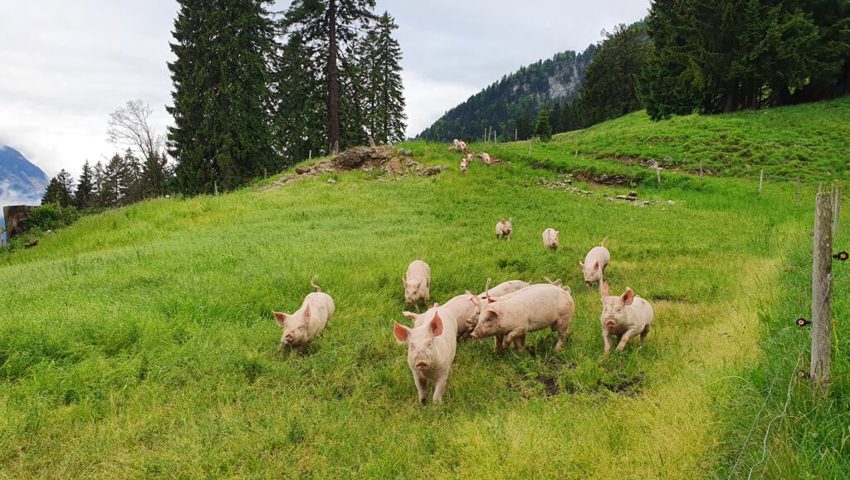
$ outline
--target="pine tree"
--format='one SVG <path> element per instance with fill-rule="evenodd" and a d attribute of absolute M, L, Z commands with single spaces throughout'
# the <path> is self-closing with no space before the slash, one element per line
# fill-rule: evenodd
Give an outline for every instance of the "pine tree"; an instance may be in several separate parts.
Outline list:
<path fill-rule="evenodd" d="M 396 143 L 404 140 L 406 127 L 404 110 L 405 106 L 400 63 L 402 55 L 398 42 L 393 38 L 392 33 L 398 27 L 388 12 L 384 12 L 373 29 L 368 32 L 365 43 L 369 47 L 363 63 L 366 70 L 366 106 L 369 130 L 377 143 Z"/>
<path fill-rule="evenodd" d="M 552 127 L 549 120 L 549 112 L 547 108 L 541 108 L 537 118 L 535 129 L 535 136 L 539 137 L 541 141 L 548 142 L 552 136 Z"/>
<path fill-rule="evenodd" d="M 94 172 L 89 162 L 85 161 L 74 195 L 74 204 L 76 208 L 81 210 L 93 207 L 94 205 Z"/>
<path fill-rule="evenodd" d="M 311 51 L 301 35 L 297 32 L 288 36 L 278 56 L 273 85 L 276 100 L 274 124 L 277 147 L 290 165 L 306 159 L 311 155 L 322 155 L 327 153 L 326 107 L 321 80 L 321 74 L 311 59 Z"/>
<path fill-rule="evenodd" d="M 156 152 L 146 158 L 141 168 L 140 187 L 140 191 L 142 198 L 154 198 L 167 194 L 170 173 L 166 156 L 162 153 Z"/>
<path fill-rule="evenodd" d="M 138 202 L 143 199 L 141 176 L 141 165 L 138 159 L 134 156 L 132 151 L 128 149 L 122 158 L 118 171 L 119 197 L 119 204 L 123 205 L 127 205 Z"/>
<path fill-rule="evenodd" d="M 42 200 L 43 205 L 51 203 L 57 204 L 63 208 L 68 207 L 73 205 L 73 197 L 72 193 L 74 186 L 73 178 L 67 170 L 61 169 L 59 173 L 49 181 L 45 194 Z"/>
<path fill-rule="evenodd" d="M 618 25 L 612 33 L 605 33 L 606 37 L 595 54 L 594 59 L 587 70 L 581 93 L 584 100 L 585 118 L 589 123 L 597 123 L 624 115 L 642 108 L 637 92 L 638 76 L 646 64 L 652 45 L 646 32 L 645 25 L 639 23 L 630 26 Z"/>
<path fill-rule="evenodd" d="M 273 148 L 271 129 L 270 63 L 274 54 L 274 29 L 267 7 L 271 0 L 212 0 L 205 2 L 194 0 L 179 0 L 180 8 L 173 33 L 176 42 L 170 46 L 177 59 L 169 65 L 174 86 L 173 106 L 168 109 L 174 118 L 175 125 L 169 129 L 171 153 L 177 163 L 176 173 L 181 190 L 189 194 L 213 192 L 214 185 L 223 190 L 236 188 L 269 168 L 275 169 L 280 163 Z"/>
<path fill-rule="evenodd" d="M 343 141 L 340 116 L 341 101 L 340 96 L 341 80 L 340 82 L 341 45 L 350 45 L 356 40 L 359 29 L 369 24 L 373 17 L 372 10 L 375 5 L 375 0 L 294 0 L 285 14 L 282 25 L 287 34 L 300 34 L 313 53 L 313 59 L 321 65 L 322 80 L 325 90 L 327 121 L 327 143 L 329 151 L 334 152 L 345 145 Z"/>

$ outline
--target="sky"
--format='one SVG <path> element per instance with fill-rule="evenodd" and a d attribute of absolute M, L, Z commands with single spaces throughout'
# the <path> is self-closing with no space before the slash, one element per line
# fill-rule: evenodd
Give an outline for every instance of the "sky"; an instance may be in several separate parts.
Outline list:
<path fill-rule="evenodd" d="M 166 63 L 173 58 L 169 46 L 177 4 L 174 0 L 45 0 L 22 2 L 2 1 L 0 20 L 0 145 L 11 145 L 53 177 L 62 167 L 77 176 L 84 161 L 102 161 L 121 149 L 108 143 L 106 133 L 108 114 L 129 100 L 142 99 L 154 108 L 153 123 L 162 133 L 171 120 L 165 109 L 171 100 L 171 83 Z M 408 121 L 407 136 L 415 136 L 453 106 L 518 68 L 565 50 L 582 50 L 601 39 L 602 29 L 611 30 L 616 24 L 636 21 L 648 14 L 649 0 L 597 0 L 593 2 L 558 0 L 377 0 L 376 12 L 390 11 L 400 28 L 396 32 L 404 57 L 402 63 Z M 285 9 L 289 1 L 278 1 L 276 10 Z"/>

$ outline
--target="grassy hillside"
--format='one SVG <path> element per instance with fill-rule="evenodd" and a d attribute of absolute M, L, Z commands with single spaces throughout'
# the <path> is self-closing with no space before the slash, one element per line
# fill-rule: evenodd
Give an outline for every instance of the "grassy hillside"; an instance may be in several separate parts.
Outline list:
<path fill-rule="evenodd" d="M 655 176 L 641 167 L 571 155 L 568 141 L 543 146 L 501 145 L 498 154 L 512 162 L 489 168 L 476 162 L 465 178 L 445 145 L 414 143 L 410 147 L 424 163 L 452 165 L 450 170 L 434 178 L 379 179 L 360 172 L 304 180 L 266 193 L 254 188 L 223 196 L 151 201 L 91 217 L 43 239 L 38 247 L 0 258 L 0 273 L 12 286 L 0 300 L 0 478 L 207 478 L 211 477 L 340 478 L 656 478 L 746 478 L 750 468 L 772 479 L 799 472 L 823 479 L 849 473 L 846 410 L 837 411 L 848 380 L 839 380 L 828 408 L 805 404 L 806 382 L 794 383 L 800 403 L 770 427 L 768 461 L 761 461 L 761 436 L 783 406 L 785 376 L 779 379 L 766 407 L 759 411 L 771 380 L 785 375 L 806 334 L 787 326 L 805 310 L 805 251 L 810 242 L 812 189 L 804 187 L 802 204 L 794 203 L 794 185 L 770 181 L 760 195 L 751 179 L 707 178 L 703 183 L 682 174 L 666 173 L 662 186 L 640 181 L 636 187 L 605 187 L 576 182 L 589 196 L 545 188 L 539 178 L 557 180 L 559 169 L 604 172 L 638 180 Z M 403 321 L 401 275 L 414 257 L 429 261 L 433 272 L 432 299 L 442 302 L 466 289 L 480 290 L 486 280 L 561 278 L 572 287 L 578 307 L 565 351 L 554 353 L 555 337 L 546 331 L 530 334 L 528 354 L 493 354 L 490 341 L 461 343 L 443 406 L 418 407 L 404 349 L 392 339 L 392 321 Z M 615 292 L 630 286 L 655 305 L 656 324 L 645 345 L 603 359 L 598 293 L 583 286 L 576 261 L 605 236 L 613 257 L 607 278 Z M 313 274 L 337 303 L 337 314 L 304 356 L 274 353 L 281 334 L 270 311 L 297 309 Z M 549 225 L 561 231 L 561 252 L 544 251 L 539 234 Z M 659 204 L 642 208 L 605 198 L 631 190 Z M 513 216 L 514 240 L 497 242 L 492 231 L 497 219 Z M 839 322 L 837 336 L 845 353 L 848 326 Z M 847 302 L 838 302 L 837 319 L 848 312 Z M 846 283 L 846 275 L 836 278 L 836 292 Z M 615 121 L 607 135 L 621 134 Z"/>
<path fill-rule="evenodd" d="M 759 111 L 744 112 L 728 115 L 675 117 L 668 121 L 652 122 L 644 112 L 638 112 L 583 130 L 556 135 L 555 140 L 564 152 L 578 152 L 596 158 L 640 161 L 654 159 L 667 168 L 697 172 L 701 161 L 705 170 L 717 175 L 730 175 L 757 178 L 763 167 L 767 178 L 846 179 L 850 174 L 850 96 L 832 101 Z"/>

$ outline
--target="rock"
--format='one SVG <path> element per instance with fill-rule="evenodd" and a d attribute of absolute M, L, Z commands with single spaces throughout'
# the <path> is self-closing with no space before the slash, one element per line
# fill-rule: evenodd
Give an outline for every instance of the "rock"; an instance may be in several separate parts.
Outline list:
<path fill-rule="evenodd" d="M 432 167 L 424 170 L 421 174 L 421 175 L 426 176 L 432 176 L 440 174 L 442 172 L 447 169 L 447 167 L 442 165 Z"/>
<path fill-rule="evenodd" d="M 295 170 L 296 173 L 300 175 L 303 175 L 308 173 L 311 171 L 310 167 L 297 167 Z"/>
<path fill-rule="evenodd" d="M 669 200 L 668 199 L 667 204 L 671 205 L 675 205 L 675 202 L 673 200 Z"/>
<path fill-rule="evenodd" d="M 404 156 L 412 156 L 415 154 L 410 150 L 404 149 L 400 149 L 399 151 L 398 149 L 398 154 Z"/>
<path fill-rule="evenodd" d="M 633 198 L 631 199 L 635 199 L 638 197 L 638 193 L 635 191 L 631 191 L 628 195 L 628 197 Z"/>
<path fill-rule="evenodd" d="M 330 177 L 327 181 L 328 184 L 335 184 L 338 182 L 335 179 L 331 178 Z"/>

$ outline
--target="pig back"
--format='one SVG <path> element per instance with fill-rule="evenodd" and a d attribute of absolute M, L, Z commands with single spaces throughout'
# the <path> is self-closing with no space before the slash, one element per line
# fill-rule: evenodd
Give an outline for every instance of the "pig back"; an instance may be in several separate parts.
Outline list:
<path fill-rule="evenodd" d="M 548 284 L 532 285 L 515 293 L 501 301 L 503 310 L 502 323 L 509 327 L 514 328 L 520 327 L 526 324 L 528 332 L 548 327 L 556 323 L 562 318 L 570 316 L 571 311 L 574 307 L 571 296 L 559 286 Z"/>

